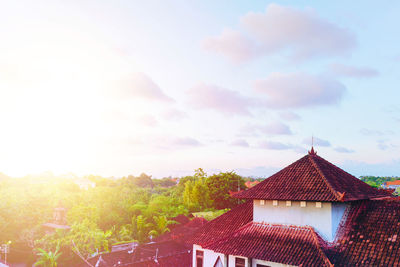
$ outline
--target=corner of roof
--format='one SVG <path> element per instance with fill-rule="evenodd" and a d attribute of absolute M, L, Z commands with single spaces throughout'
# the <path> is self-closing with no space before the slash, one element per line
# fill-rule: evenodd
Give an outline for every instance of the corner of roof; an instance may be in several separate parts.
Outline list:
<path fill-rule="evenodd" d="M 311 232 L 312 237 L 317 248 L 326 265 L 327 266 L 332 267 L 334 266 L 329 259 L 321 247 L 321 243 L 320 240 L 322 240 L 325 242 L 326 242 L 315 230 L 313 227 L 309 226 L 308 227 Z"/>

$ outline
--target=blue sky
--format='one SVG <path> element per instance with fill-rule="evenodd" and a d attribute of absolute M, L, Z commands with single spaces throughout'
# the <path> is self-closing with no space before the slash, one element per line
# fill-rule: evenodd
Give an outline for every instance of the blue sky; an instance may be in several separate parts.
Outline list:
<path fill-rule="evenodd" d="M 56 173 L 98 174 L 106 176 L 119 176 L 145 172 L 157 177 L 191 174 L 199 166 L 210 172 L 234 170 L 243 175 L 267 176 L 304 155 L 310 147 L 312 135 L 318 154 L 355 175 L 400 175 L 399 137 L 400 111 L 398 86 L 400 61 L 399 38 L 398 32 L 400 5 L 394 1 L 378 3 L 371 1 L 337 1 L 329 3 L 318 1 L 184 1 L 132 1 L 4 1 L 0 14 L 0 31 L 2 38 L 0 46 L 0 122 L 2 126 L 0 137 L 0 171 L 15 176 L 51 170 Z"/>

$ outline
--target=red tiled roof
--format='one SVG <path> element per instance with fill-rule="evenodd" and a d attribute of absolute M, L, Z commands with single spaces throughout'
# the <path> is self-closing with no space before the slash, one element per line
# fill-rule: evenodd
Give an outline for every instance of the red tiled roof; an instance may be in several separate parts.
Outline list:
<path fill-rule="evenodd" d="M 235 194 L 236 198 L 253 199 L 282 200 L 324 201 L 330 201 L 335 202 L 360 200 L 391 196 L 389 192 L 381 191 L 372 187 L 313 153 L 312 152 L 295 162 L 253 187 L 245 191 Z"/>
<path fill-rule="evenodd" d="M 197 244 L 203 246 L 214 241 L 232 233 L 241 227 L 253 220 L 253 205 L 252 201 L 249 201 L 236 207 L 230 211 L 220 216 L 209 222 L 199 229 L 193 234 L 192 238 L 188 239 L 187 242 L 193 244 Z"/>
<path fill-rule="evenodd" d="M 133 266 L 137 267 L 142 266 L 151 267 L 149 266 L 168 267 L 172 266 L 191 267 L 191 247 L 172 240 L 169 241 L 145 244 L 139 246 L 133 250 L 128 250 L 106 253 L 93 257 L 88 260 L 92 265 L 96 265 L 98 262 L 99 267 L 120 266 Z M 99 260 L 100 256 L 102 260 Z"/>
<path fill-rule="evenodd" d="M 285 264 L 300 266 L 332 266 L 329 260 L 324 253 L 321 247 L 327 246 L 324 242 L 314 231 L 311 227 L 306 227 L 259 223 L 252 222 L 237 230 L 235 233 L 208 245 L 204 247 L 221 253 L 241 256 Z"/>
<path fill-rule="evenodd" d="M 258 184 L 259 183 L 261 182 L 257 181 L 247 181 L 246 183 L 245 181 L 245 186 L 248 188 L 250 188 Z"/>
<path fill-rule="evenodd" d="M 186 224 L 185 223 L 185 227 L 198 228 L 204 225 L 208 222 L 205 218 L 200 217 L 196 217 L 191 220 L 191 221 Z"/>
<path fill-rule="evenodd" d="M 179 225 L 179 226 L 172 229 L 171 231 L 164 234 L 160 236 L 155 239 L 156 242 L 171 240 L 175 240 L 183 242 L 185 242 L 192 236 L 195 231 L 204 225 L 208 222 L 206 219 L 200 217 L 196 217 L 184 225 Z"/>
<path fill-rule="evenodd" d="M 391 200 L 365 201 L 353 204 L 347 216 L 347 219 L 341 227 L 338 232 L 336 251 L 332 252 L 332 260 L 335 266 L 400 266 L 400 202 L 398 198 Z"/>
<path fill-rule="evenodd" d="M 394 181 L 390 181 L 386 182 L 386 186 L 393 185 L 400 185 L 400 180 L 396 180 Z"/>

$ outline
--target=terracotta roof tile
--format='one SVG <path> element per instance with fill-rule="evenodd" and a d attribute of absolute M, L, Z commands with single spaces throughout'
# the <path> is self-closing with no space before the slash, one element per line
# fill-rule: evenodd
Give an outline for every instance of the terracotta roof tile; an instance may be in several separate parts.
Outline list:
<path fill-rule="evenodd" d="M 197 244 L 203 246 L 218 239 L 230 234 L 249 222 L 253 221 L 253 204 L 251 200 L 245 203 L 240 205 L 228 212 L 220 216 L 209 222 L 195 232 L 193 236 L 186 241 L 192 244 Z"/>
<path fill-rule="evenodd" d="M 255 186 L 245 191 L 238 193 L 234 196 L 238 198 L 251 199 L 284 200 L 323 201 L 350 201 L 392 196 L 390 193 L 372 187 L 320 157 L 315 154 L 308 154 Z"/>
<path fill-rule="evenodd" d="M 353 204 L 348 213 L 347 218 L 338 231 L 336 250 L 332 252 L 332 260 L 335 266 L 400 266 L 400 203 L 397 198 L 392 200 L 364 201 Z"/>
<path fill-rule="evenodd" d="M 396 185 L 400 185 L 400 180 L 397 180 L 393 181 L 389 181 L 385 183 L 387 185 L 385 186 Z"/>
<path fill-rule="evenodd" d="M 259 223 L 251 222 L 227 237 L 214 242 L 204 247 L 225 254 L 242 256 L 274 262 L 299 266 L 299 265 L 308 266 L 333 266 L 323 251 L 321 247 L 327 246 L 324 242 L 314 231 L 311 227 L 307 227 L 284 225 Z"/>

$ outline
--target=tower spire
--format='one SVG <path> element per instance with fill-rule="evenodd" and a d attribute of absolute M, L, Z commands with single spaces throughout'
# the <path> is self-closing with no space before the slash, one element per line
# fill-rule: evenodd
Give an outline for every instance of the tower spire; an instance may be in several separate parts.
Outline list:
<path fill-rule="evenodd" d="M 310 151 L 308 151 L 308 154 L 311 155 L 317 155 L 316 151 L 315 153 L 313 146 L 314 140 L 313 134 L 312 136 L 312 146 Z"/>

